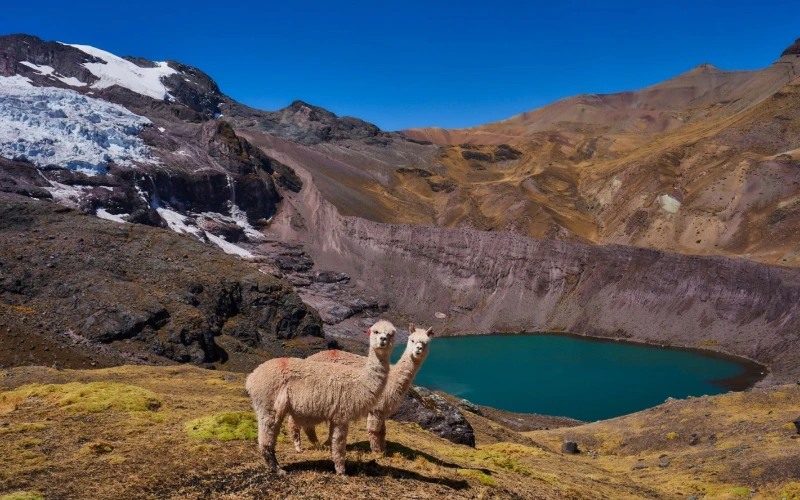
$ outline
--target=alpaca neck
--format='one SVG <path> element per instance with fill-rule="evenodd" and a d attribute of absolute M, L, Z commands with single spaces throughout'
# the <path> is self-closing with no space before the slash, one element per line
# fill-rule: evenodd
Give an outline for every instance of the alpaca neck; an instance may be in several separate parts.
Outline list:
<path fill-rule="evenodd" d="M 383 393 L 388 379 L 389 369 L 389 354 L 388 350 L 379 354 L 375 349 L 370 347 L 367 358 L 367 362 L 361 373 L 361 382 L 374 402 Z"/>
<path fill-rule="evenodd" d="M 387 387 L 384 398 L 383 409 L 388 412 L 393 412 L 400 403 L 411 385 L 424 360 L 424 357 L 416 359 L 412 356 L 412 347 L 408 347 L 398 362 L 391 368 L 390 381 L 391 387 Z"/>

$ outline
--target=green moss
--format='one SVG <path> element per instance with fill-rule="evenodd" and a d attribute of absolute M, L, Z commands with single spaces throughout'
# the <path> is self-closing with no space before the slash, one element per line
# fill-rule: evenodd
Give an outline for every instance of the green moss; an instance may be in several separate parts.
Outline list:
<path fill-rule="evenodd" d="M 189 436 L 194 439 L 203 441 L 212 440 L 249 440 L 256 439 L 258 434 L 256 418 L 254 412 L 233 412 L 229 413 L 223 413 L 199 418 L 186 423 L 185 429 Z"/>
<path fill-rule="evenodd" d="M 0 500 L 44 500 L 44 497 L 38 493 L 22 491 L 11 493 L 0 496 Z"/>
<path fill-rule="evenodd" d="M 746 487 L 735 487 L 730 492 L 732 496 L 737 497 L 749 498 L 751 494 L 751 492 L 750 488 Z"/>
<path fill-rule="evenodd" d="M 13 424 L 7 427 L 0 428 L 0 436 L 7 434 L 20 433 L 24 433 L 33 432 L 45 429 L 46 425 L 42 423 L 22 423 L 18 424 Z"/>
<path fill-rule="evenodd" d="M 519 459 L 536 454 L 536 450 L 533 448 L 510 443 L 495 443 L 478 449 L 470 450 L 459 450 L 454 453 L 449 453 L 453 458 L 470 460 L 477 465 L 489 468 L 502 469 L 511 472 L 519 473 L 531 476 L 534 471 L 529 467 L 522 463 Z"/>
<path fill-rule="evenodd" d="M 456 472 L 460 475 L 469 477 L 473 477 L 478 480 L 481 484 L 492 487 L 497 487 L 498 483 L 493 477 L 478 470 L 468 469 L 460 469 Z"/>
<path fill-rule="evenodd" d="M 18 399 L 39 398 L 54 402 L 59 406 L 71 411 L 97 413 L 110 410 L 121 411 L 154 411 L 161 407 L 161 403 L 153 392 L 138 386 L 109 382 L 49 384 L 44 385 L 34 384 L 23 386 L 4 395 L 9 398 L 17 397 Z"/>
<path fill-rule="evenodd" d="M 783 485 L 779 494 L 779 500 L 800 500 L 800 481 L 793 481 Z"/>

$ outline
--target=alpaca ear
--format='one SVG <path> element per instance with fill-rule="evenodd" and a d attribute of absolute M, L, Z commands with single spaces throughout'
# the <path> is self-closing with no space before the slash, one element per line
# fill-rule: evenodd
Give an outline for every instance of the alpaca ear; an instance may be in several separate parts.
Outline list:
<path fill-rule="evenodd" d="M 408 329 L 409 333 L 413 333 L 414 332 L 416 328 L 414 323 L 409 323 L 408 325 Z"/>
<path fill-rule="evenodd" d="M 434 336 L 434 333 L 432 327 L 426 331 L 426 335 L 430 337 Z"/>

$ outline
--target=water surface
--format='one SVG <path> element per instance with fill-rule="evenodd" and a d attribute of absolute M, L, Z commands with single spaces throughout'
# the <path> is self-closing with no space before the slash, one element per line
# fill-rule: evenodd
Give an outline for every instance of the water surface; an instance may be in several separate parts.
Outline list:
<path fill-rule="evenodd" d="M 667 397 L 681 398 L 722 393 L 732 389 L 744 389 L 759 379 L 760 367 L 747 361 L 692 350 L 674 349 L 556 334 L 534 334 L 530 335 L 491 335 L 436 338 L 432 340 L 430 354 L 415 380 L 415 384 L 441 390 L 476 403 L 510 411 L 565 416 L 587 421 L 609 418 L 641 410 L 664 402 Z M 395 347 L 393 362 L 402 354 L 405 344 Z"/>

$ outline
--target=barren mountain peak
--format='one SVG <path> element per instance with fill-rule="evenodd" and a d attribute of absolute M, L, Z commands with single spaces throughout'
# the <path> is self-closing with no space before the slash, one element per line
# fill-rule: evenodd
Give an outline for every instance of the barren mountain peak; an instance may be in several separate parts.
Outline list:
<path fill-rule="evenodd" d="M 800 39 L 798 37 L 792 45 L 787 48 L 781 53 L 781 57 L 787 56 L 791 55 L 800 56 Z"/>

